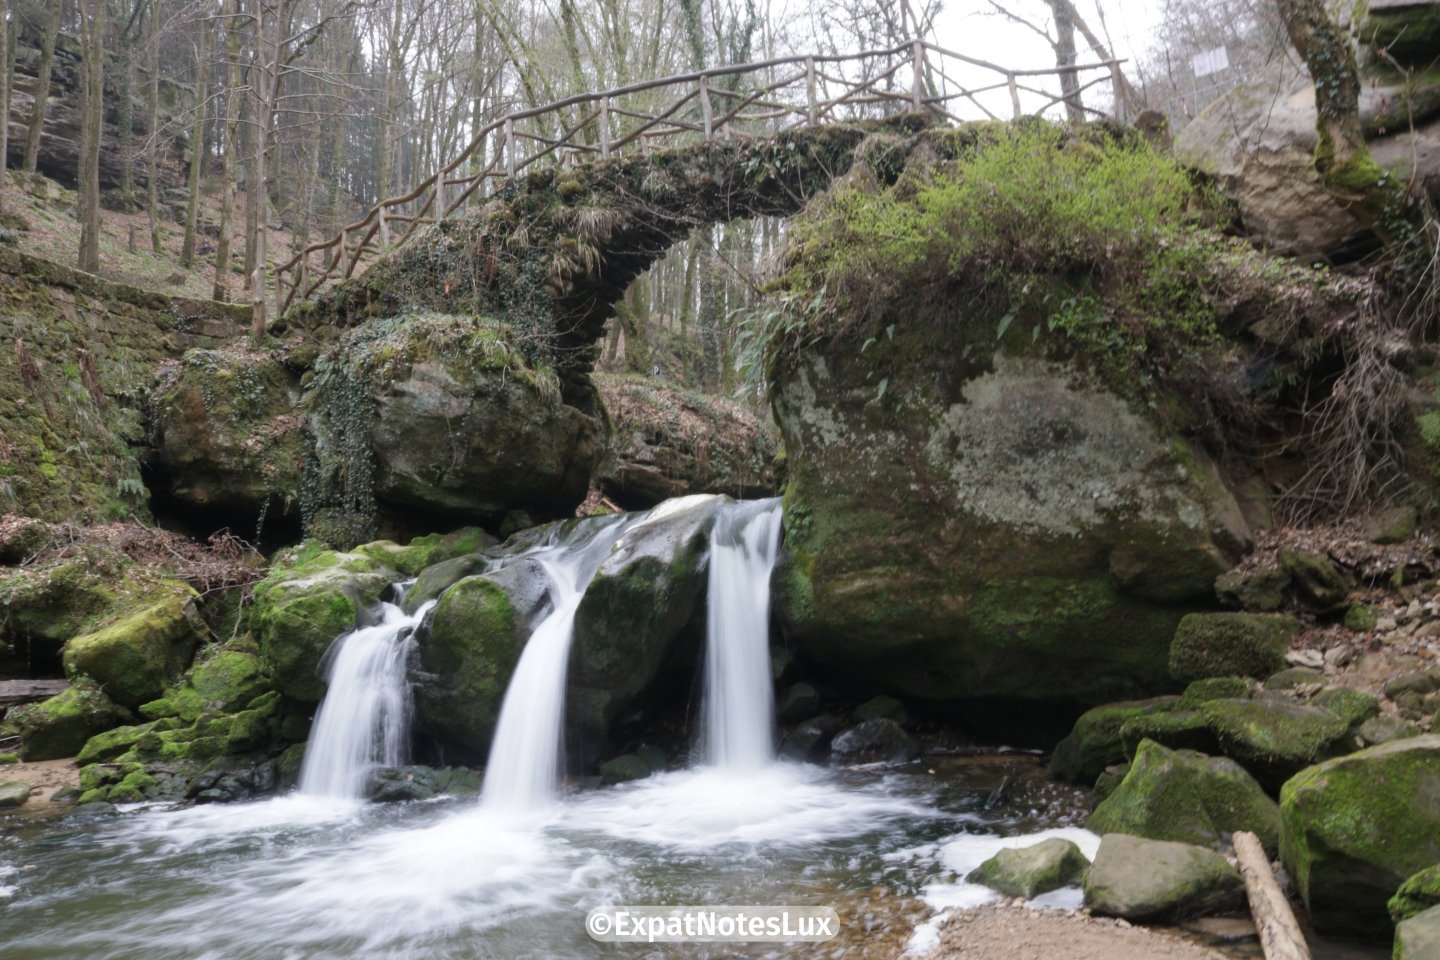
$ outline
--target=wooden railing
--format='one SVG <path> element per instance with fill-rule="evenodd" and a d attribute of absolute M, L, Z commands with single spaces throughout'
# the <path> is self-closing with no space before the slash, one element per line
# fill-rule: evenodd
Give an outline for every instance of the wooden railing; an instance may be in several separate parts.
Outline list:
<path fill-rule="evenodd" d="M 1041 114 L 1062 104 L 1100 117 L 1105 114 L 1080 102 L 1083 92 L 1109 81 L 1114 104 L 1123 104 L 1119 60 L 1040 70 L 1013 70 L 920 40 L 887 49 L 835 56 L 797 56 L 712 69 L 636 83 L 603 92 L 578 94 L 543 106 L 514 112 L 483 127 L 458 156 L 405 194 L 388 198 L 326 241 L 311 244 L 277 269 L 277 287 L 283 310 L 332 283 L 353 276 L 362 265 L 405 244 L 420 228 L 467 211 L 469 205 L 492 195 L 503 181 L 541 165 L 560 166 L 682 144 L 720 139 L 770 137 L 789 129 L 876 118 L 904 111 L 927 111 L 946 121 L 961 122 L 963 112 L 992 119 Z M 1042 88 L 1043 79 L 1058 80 L 1065 73 L 1075 78 L 1069 93 Z"/>

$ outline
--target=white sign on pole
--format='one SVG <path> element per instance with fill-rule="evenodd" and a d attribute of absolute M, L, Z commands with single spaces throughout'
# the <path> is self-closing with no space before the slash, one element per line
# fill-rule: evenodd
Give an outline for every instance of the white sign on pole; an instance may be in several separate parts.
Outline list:
<path fill-rule="evenodd" d="M 1195 78 L 1200 78 L 1220 71 L 1229 67 L 1227 48 L 1223 46 L 1196 55 L 1192 60 L 1192 67 Z"/>

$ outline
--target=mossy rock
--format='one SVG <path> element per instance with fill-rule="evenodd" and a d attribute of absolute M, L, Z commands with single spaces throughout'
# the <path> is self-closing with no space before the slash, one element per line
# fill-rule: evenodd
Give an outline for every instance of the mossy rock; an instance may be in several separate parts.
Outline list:
<path fill-rule="evenodd" d="M 1117 833 L 1214 847 L 1223 845 L 1236 830 L 1254 832 L 1269 851 L 1277 849 L 1279 828 L 1279 807 L 1240 765 L 1226 757 L 1211 757 L 1188 750 L 1170 750 L 1150 740 L 1141 742 L 1122 784 L 1092 812 L 1089 828 L 1100 834 Z"/>
<path fill-rule="evenodd" d="M 1250 696 L 1254 683 L 1249 677 L 1219 677 L 1200 679 L 1189 684 L 1177 704 L 1178 709 L 1194 709 L 1211 700 L 1222 699 L 1245 699 Z"/>
<path fill-rule="evenodd" d="M 41 702 L 14 708 L 7 714 L 7 721 L 13 724 L 22 738 L 21 757 L 28 762 L 77 756 L 91 737 L 124 723 L 131 718 L 128 711 L 112 702 L 94 682 L 84 678 L 76 678 L 64 692 Z"/>
<path fill-rule="evenodd" d="M 417 577 L 427 568 L 439 563 L 467 555 L 472 555 L 498 544 L 497 539 L 479 527 L 467 527 L 445 534 L 431 534 L 414 538 L 404 547 L 389 541 L 379 541 L 356 547 L 354 551 L 368 556 L 408 577 Z"/>
<path fill-rule="evenodd" d="M 152 732 L 157 725 L 153 722 L 143 724 L 118 727 L 91 737 L 76 756 L 75 761 L 78 766 L 112 761 L 133 749 L 139 741 Z"/>
<path fill-rule="evenodd" d="M 1383 50 L 1401 63 L 1410 66 L 1427 68 L 1433 65 L 1436 50 L 1440 45 L 1440 12 L 1433 3 L 1416 0 L 1412 3 L 1366 5 L 1360 8 L 1363 18 L 1357 31 L 1361 41 L 1374 50 Z"/>
<path fill-rule="evenodd" d="M 1247 676 L 1263 679 L 1283 668 L 1285 652 L 1302 627 L 1294 618 L 1284 616 L 1235 613 L 1198 613 L 1186 615 L 1179 623 L 1170 649 L 1169 668 L 1175 678 L 1184 681 L 1215 677 Z"/>
<path fill-rule="evenodd" d="M 1220 854 L 1202 847 L 1174 842 L 1151 840 L 1114 832 L 1104 836 L 1083 885 L 1085 906 L 1096 915 L 1118 917 L 1135 922 L 1167 922 L 1236 909 L 1244 903 L 1244 884 L 1238 872 Z"/>
<path fill-rule="evenodd" d="M 1347 629 L 1357 632 L 1365 632 L 1375 629 L 1378 622 L 1378 617 L 1374 608 L 1366 604 L 1358 602 L 1352 602 L 1348 608 L 1343 622 Z"/>
<path fill-rule="evenodd" d="M 443 560 L 426 567 L 418 576 L 415 582 L 406 593 L 403 607 L 406 612 L 412 614 L 427 602 L 434 600 L 461 579 L 486 572 L 491 566 L 491 559 L 476 553 Z"/>
<path fill-rule="evenodd" d="M 1234 570 L 1221 575 L 1216 579 L 1215 588 L 1216 596 L 1222 603 L 1251 612 L 1266 613 L 1278 611 L 1284 604 L 1291 581 L 1290 573 L 1282 567 L 1264 567 L 1251 570 Z"/>
<path fill-rule="evenodd" d="M 1378 716 L 1367 720 L 1358 727 L 1357 735 L 1366 745 L 1373 746 L 1397 740 L 1420 735 L 1421 732 L 1418 727 L 1396 716 Z"/>
<path fill-rule="evenodd" d="M 1280 551 L 1279 558 L 1281 565 L 1290 573 L 1295 590 L 1301 599 L 1320 612 L 1332 612 L 1344 606 L 1351 586 L 1328 558 L 1315 554 L 1303 553 L 1287 548 Z"/>
<path fill-rule="evenodd" d="M 0 604 L 5 607 L 9 633 L 27 638 L 32 651 L 46 655 L 58 655 L 64 643 L 87 629 L 115 603 L 120 593 L 113 577 L 97 571 L 85 560 L 75 560 L 35 569 L 22 568 L 7 572 L 0 580 Z"/>
<path fill-rule="evenodd" d="M 300 550 L 280 559 L 263 581 L 256 586 L 249 622 L 259 642 L 262 662 L 278 688 L 288 696 L 304 702 L 318 702 L 323 695 L 325 685 L 317 673 L 324 654 L 340 635 L 355 628 L 362 610 L 377 601 L 387 587 L 401 577 L 397 572 L 369 557 L 355 553 L 334 552 L 309 543 Z"/>
<path fill-rule="evenodd" d="M 1204 753 L 1218 753 L 1218 742 L 1207 717 L 1198 709 L 1176 710 L 1152 713 L 1129 720 L 1120 729 L 1120 739 L 1126 757 L 1133 757 L 1140 744 L 1146 740 L 1152 740 L 1169 748 L 1192 750 Z"/>
<path fill-rule="evenodd" d="M 1421 871 L 1407 879 L 1388 903 L 1387 907 L 1392 920 L 1397 923 L 1440 905 L 1440 862 L 1433 866 Z"/>
<path fill-rule="evenodd" d="M 1008 897 L 1030 899 L 1045 893 L 1081 882 L 1089 866 L 1089 861 L 1077 845 L 1063 838 L 1051 838 L 1026 847 L 1004 848 L 965 877 L 968 882 L 981 884 Z"/>
<path fill-rule="evenodd" d="M 1216 700 L 1204 704 L 1201 709 L 1224 754 L 1241 762 L 1267 789 L 1276 790 L 1289 778 L 1310 765 L 1354 749 L 1355 745 L 1348 722 L 1327 710 L 1283 701 L 1261 700 Z"/>
<path fill-rule="evenodd" d="M 268 689 L 270 684 L 258 654 L 240 649 L 222 649 L 196 663 L 186 675 L 160 699 L 141 705 L 140 714 L 146 718 L 177 717 L 193 723 L 203 712 L 227 712 L 236 710 Z"/>
<path fill-rule="evenodd" d="M 1300 667 L 1293 667 L 1282 670 L 1266 679 L 1263 686 L 1265 690 L 1291 690 L 1297 687 L 1316 685 L 1324 685 L 1328 680 L 1322 672 L 1308 668 Z"/>
<path fill-rule="evenodd" d="M 1086 711 L 1076 722 L 1070 734 L 1056 745 L 1052 753 L 1049 766 L 1052 773 L 1063 779 L 1080 783 L 1091 783 L 1110 765 L 1124 761 L 1128 756 L 1122 744 L 1121 729 L 1127 722 L 1138 717 L 1161 714 L 1173 708 L 1178 703 L 1178 697 L 1168 696 L 1142 700 L 1109 704 Z"/>
<path fill-rule="evenodd" d="M 197 595 L 190 586 L 177 582 L 163 583 L 112 615 L 101 628 L 70 640 L 63 650 L 63 663 L 67 676 L 87 675 L 97 681 L 115 702 L 130 709 L 155 698 L 188 666 L 196 644 L 194 601 Z"/>
<path fill-rule="evenodd" d="M 1319 692 L 1310 700 L 1311 704 L 1329 711 L 1342 719 L 1350 729 L 1356 730 L 1367 721 L 1377 716 L 1380 711 L 1379 701 L 1373 696 L 1363 691 L 1340 687 L 1332 687 Z"/>
<path fill-rule="evenodd" d="M 1286 783 L 1281 792 L 1281 858 L 1318 931 L 1328 936 L 1388 941 L 1392 926 L 1386 903 L 1405 880 L 1440 861 L 1440 735 L 1432 734 L 1387 743 L 1307 768 Z"/>
<path fill-rule="evenodd" d="M 33 787 L 27 782 L 21 781 L 0 779 L 0 809 L 13 808 L 21 806 L 29 799 Z"/>

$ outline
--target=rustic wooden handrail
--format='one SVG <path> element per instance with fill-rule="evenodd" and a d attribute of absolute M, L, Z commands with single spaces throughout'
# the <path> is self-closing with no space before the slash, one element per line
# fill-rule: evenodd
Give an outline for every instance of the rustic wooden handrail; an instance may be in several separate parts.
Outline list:
<path fill-rule="evenodd" d="M 633 83 L 603 91 L 576 94 L 544 105 L 515 111 L 484 125 L 454 158 L 405 193 L 381 200 L 362 218 L 345 226 L 327 240 L 310 244 L 275 271 L 283 312 L 298 298 L 309 298 L 330 283 L 353 276 L 362 262 L 400 248 L 424 225 L 436 224 L 467 207 L 472 198 L 544 161 L 563 166 L 591 156 L 606 159 L 632 151 L 644 153 L 675 138 L 708 143 L 718 138 L 772 136 L 786 130 L 910 110 L 927 111 L 944 120 L 959 121 L 952 105 L 964 100 L 994 120 L 1000 115 L 979 100 L 985 94 L 1004 93 L 1013 117 L 1024 116 L 1022 93 L 1044 101 L 1033 115 L 1070 101 L 1089 115 L 1105 114 L 1078 101 L 1080 93 L 1108 80 L 1120 91 L 1122 59 L 1049 69 L 1014 70 L 916 39 L 890 48 L 839 55 L 800 55 L 719 67 Z M 1042 89 L 1037 78 L 1079 75 L 1103 70 L 1070 93 Z M 999 75 L 996 81 L 968 87 L 952 76 L 952 65 Z M 621 101 L 665 88 L 677 88 L 672 96 L 644 104 Z M 754 85 L 741 88 L 744 78 L 754 78 Z M 847 67 L 858 75 L 845 77 Z"/>

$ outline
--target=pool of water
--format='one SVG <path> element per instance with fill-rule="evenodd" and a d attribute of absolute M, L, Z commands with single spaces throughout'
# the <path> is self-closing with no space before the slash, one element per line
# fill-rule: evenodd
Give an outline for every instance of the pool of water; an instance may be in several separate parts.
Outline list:
<path fill-rule="evenodd" d="M 648 957 L 891 957 L 907 944 L 938 905 L 973 902 L 986 894 L 958 879 L 1006 839 L 1060 828 L 1083 841 L 1083 796 L 1047 780 L 1034 757 L 1007 754 L 935 761 L 900 771 L 833 771 L 784 763 L 743 775 L 705 769 L 659 775 L 638 783 L 570 794 L 562 803 L 521 816 L 500 816 L 467 799 L 381 806 L 291 795 L 259 803 L 127 811 L 95 820 L 8 820 L 0 845 L 0 932 L 9 960 L 92 958 L 118 960 L 240 960 L 244 958 L 499 958 L 559 960 L 617 955 Z M 618 948 L 589 940 L 582 923 L 588 910 L 605 904 L 829 904 L 841 912 L 842 935 L 830 944 Z"/>

